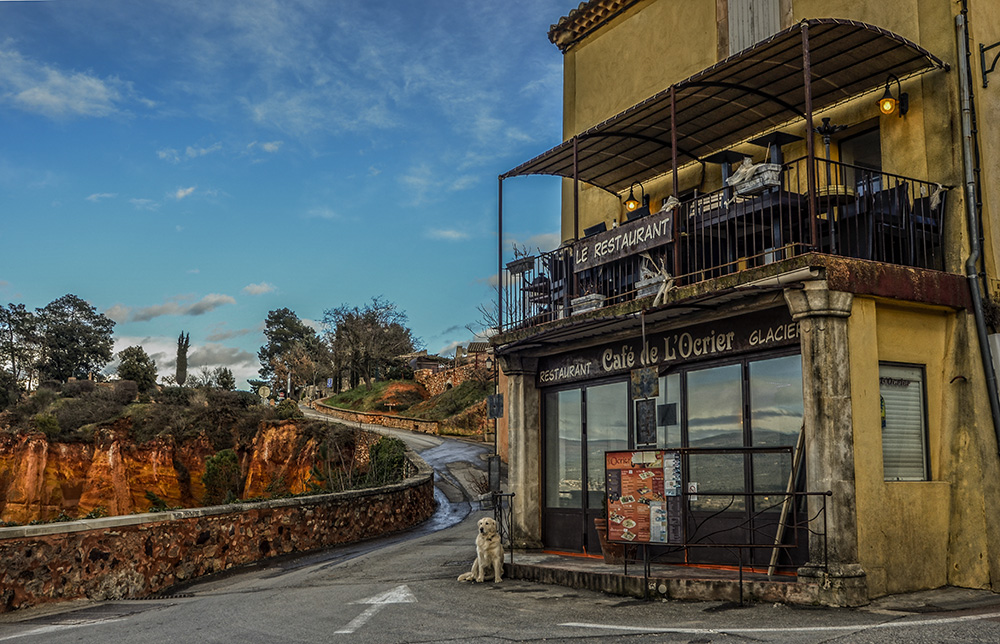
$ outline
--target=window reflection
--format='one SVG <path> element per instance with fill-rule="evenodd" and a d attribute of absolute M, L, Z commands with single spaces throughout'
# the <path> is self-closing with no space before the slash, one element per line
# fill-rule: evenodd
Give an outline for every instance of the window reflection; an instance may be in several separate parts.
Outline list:
<path fill-rule="evenodd" d="M 625 381 L 588 387 L 586 391 L 587 431 L 587 453 L 588 487 L 589 492 L 588 507 L 594 509 L 603 507 L 605 487 L 605 451 L 622 450 L 628 449 L 628 383 Z"/>
<path fill-rule="evenodd" d="M 548 393 L 545 398 L 545 413 L 546 467 L 545 484 L 546 506 L 553 508 L 582 508 L 582 416 L 581 412 L 582 400 L 581 389 Z"/>

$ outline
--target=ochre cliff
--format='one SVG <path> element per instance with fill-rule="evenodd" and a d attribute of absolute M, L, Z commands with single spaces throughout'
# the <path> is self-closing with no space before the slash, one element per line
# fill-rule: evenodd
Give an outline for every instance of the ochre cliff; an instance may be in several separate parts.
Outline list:
<path fill-rule="evenodd" d="M 204 435 L 178 444 L 170 435 L 138 445 L 130 438 L 128 418 L 96 430 L 93 443 L 50 443 L 42 433 L 20 434 L 0 433 L 0 520 L 17 523 L 52 520 L 62 514 L 78 518 L 97 508 L 103 508 L 109 516 L 148 511 L 151 504 L 145 493 L 152 492 L 169 506 L 194 507 L 201 505 L 204 492 L 202 481 L 206 461 L 216 451 Z M 300 492 L 307 489 L 318 450 L 317 439 L 302 435 L 294 422 L 262 425 L 249 448 L 238 451 L 245 483 L 243 498 L 261 497 L 278 492 Z"/>

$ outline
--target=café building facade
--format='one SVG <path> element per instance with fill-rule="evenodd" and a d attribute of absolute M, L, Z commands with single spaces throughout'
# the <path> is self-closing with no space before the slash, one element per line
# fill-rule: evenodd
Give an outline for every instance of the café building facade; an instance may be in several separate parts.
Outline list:
<path fill-rule="evenodd" d="M 972 153 L 959 136 L 971 110 L 996 115 L 999 102 L 967 82 L 982 70 L 961 64 L 976 43 L 1000 39 L 1000 11 L 979 2 L 975 13 L 946 0 L 868 4 L 796 0 L 702 3 L 594 0 L 553 24 L 549 37 L 564 53 L 564 142 L 500 176 L 500 240 L 505 184 L 521 175 L 548 174 L 563 177 L 562 246 L 534 257 L 507 257 L 500 246 L 500 333 L 492 339 L 503 375 L 515 546 L 578 554 L 600 554 L 596 519 L 609 519 L 607 452 L 666 450 L 682 463 L 679 493 L 644 488 L 649 517 L 670 517 L 670 538 L 638 551 L 661 564 L 747 565 L 815 584 L 823 603 L 854 606 L 879 595 L 949 585 L 1000 590 L 1000 460 L 991 314 L 997 252 L 989 209 L 993 189 L 983 181 L 991 152 Z M 880 101 L 887 89 L 897 112 L 886 114 Z"/>

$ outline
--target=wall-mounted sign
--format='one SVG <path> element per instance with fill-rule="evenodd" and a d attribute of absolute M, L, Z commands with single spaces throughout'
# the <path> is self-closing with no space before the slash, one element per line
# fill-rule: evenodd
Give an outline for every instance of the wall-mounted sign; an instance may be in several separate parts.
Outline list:
<path fill-rule="evenodd" d="M 714 321 L 694 327 L 647 335 L 645 345 L 639 337 L 539 359 L 538 386 L 549 386 L 627 372 L 643 367 L 657 368 L 677 362 L 716 357 L 749 351 L 799 344 L 799 323 L 792 321 L 787 309 L 781 307 L 740 317 Z"/>
<path fill-rule="evenodd" d="M 606 495 L 609 540 L 636 543 L 683 543 L 683 518 L 681 457 L 679 452 L 667 450 L 612 451 L 605 453 Z"/>
<path fill-rule="evenodd" d="M 578 272 L 667 244 L 673 240 L 673 226 L 672 211 L 651 214 L 607 231 L 579 241 L 574 244 L 574 270 Z"/>

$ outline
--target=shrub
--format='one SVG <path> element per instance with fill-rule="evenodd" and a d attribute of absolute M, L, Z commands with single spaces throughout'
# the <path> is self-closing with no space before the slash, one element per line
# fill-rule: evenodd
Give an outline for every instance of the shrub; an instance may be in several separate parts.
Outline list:
<path fill-rule="evenodd" d="M 368 484 L 373 486 L 389 484 L 402 480 L 405 472 L 406 460 L 406 447 L 404 442 L 397 438 L 382 436 L 369 448 L 369 469 L 367 477 Z"/>
<path fill-rule="evenodd" d="M 288 420 L 304 418 L 304 415 L 294 400 L 290 399 L 286 399 L 277 405 L 276 410 L 277 418 L 280 420 Z"/>
<path fill-rule="evenodd" d="M 34 420 L 35 428 L 44 433 L 50 440 L 58 437 L 61 431 L 58 420 L 54 415 L 47 413 L 40 413 L 35 415 Z"/>
<path fill-rule="evenodd" d="M 61 394 L 66 398 L 74 398 L 89 394 L 95 390 L 97 386 L 96 383 L 90 380 L 78 380 L 68 382 L 62 386 Z"/>
<path fill-rule="evenodd" d="M 113 388 L 113 396 L 115 401 L 122 405 L 126 405 L 132 402 L 137 398 L 139 391 L 139 387 L 136 382 L 129 380 L 119 380 L 114 383 Z"/>
<path fill-rule="evenodd" d="M 206 471 L 202 478 L 205 488 L 204 504 L 209 505 L 215 505 L 223 503 L 228 503 L 239 497 L 242 485 L 242 480 L 237 455 L 232 449 L 225 449 L 206 460 Z"/>
<path fill-rule="evenodd" d="M 181 387 L 163 387 L 160 391 L 153 393 L 153 399 L 157 402 L 170 405 L 183 406 L 189 406 L 193 390 Z"/>

